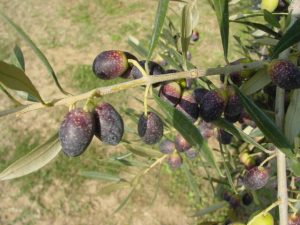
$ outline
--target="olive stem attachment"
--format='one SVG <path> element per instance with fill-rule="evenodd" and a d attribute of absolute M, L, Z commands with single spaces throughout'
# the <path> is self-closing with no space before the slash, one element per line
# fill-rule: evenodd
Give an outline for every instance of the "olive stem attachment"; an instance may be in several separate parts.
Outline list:
<path fill-rule="evenodd" d="M 259 167 L 263 167 L 266 163 L 276 157 L 277 157 L 277 153 L 275 153 L 271 155 L 264 160 L 259 166 Z"/>

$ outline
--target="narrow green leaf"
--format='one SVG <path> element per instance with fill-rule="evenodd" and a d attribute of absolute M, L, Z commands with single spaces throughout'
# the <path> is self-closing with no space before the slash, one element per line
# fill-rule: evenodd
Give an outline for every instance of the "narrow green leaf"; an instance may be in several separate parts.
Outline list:
<path fill-rule="evenodd" d="M 278 20 L 276 19 L 275 15 L 274 15 L 270 12 L 266 10 L 263 10 L 264 16 L 265 21 L 269 23 L 271 25 L 275 27 L 280 28 L 280 24 Z"/>
<path fill-rule="evenodd" d="M 222 175 L 222 174 L 217 164 L 211 149 L 209 147 L 206 140 L 205 141 L 200 132 L 194 125 L 184 114 L 173 107 L 169 104 L 159 98 L 157 94 L 154 94 L 154 98 L 156 102 L 163 111 L 168 120 L 169 120 L 174 128 L 186 139 L 191 145 L 196 147 L 204 157 L 209 164 L 217 170 L 220 175 Z"/>
<path fill-rule="evenodd" d="M 25 72 L 25 64 L 24 57 L 22 51 L 18 45 L 16 45 L 10 57 L 10 62 L 17 67 Z M 39 102 L 39 99 L 28 93 L 23 91 L 16 91 L 16 94 L 23 99 L 29 101 L 35 102 Z"/>
<path fill-rule="evenodd" d="M 135 188 L 132 188 L 128 195 L 127 196 L 121 203 L 118 208 L 113 212 L 116 213 L 122 209 L 128 202 L 135 190 Z"/>
<path fill-rule="evenodd" d="M 138 146 L 136 146 L 132 144 L 127 144 L 123 143 L 123 144 L 126 148 L 128 150 L 134 154 L 144 157 L 157 158 L 161 157 L 162 155 L 162 153 L 157 150 L 150 149 L 140 145 Z"/>
<path fill-rule="evenodd" d="M 157 45 L 159 39 L 163 26 L 164 22 L 167 12 L 169 1 L 170 0 L 159 0 L 158 6 L 157 8 L 155 20 L 154 24 L 154 28 L 152 33 L 152 37 L 150 42 L 149 49 L 147 57 L 147 61 L 149 61 L 150 60 L 154 50 Z"/>
<path fill-rule="evenodd" d="M 268 150 L 266 149 L 254 140 L 251 137 L 241 130 L 233 125 L 233 124 L 223 119 L 218 119 L 218 120 L 213 122 L 217 127 L 225 129 L 227 131 L 233 135 L 241 140 L 242 140 L 250 144 L 251 144 L 261 150 L 267 152 Z"/>
<path fill-rule="evenodd" d="M 13 103 L 17 106 L 22 105 L 18 100 L 14 98 L 15 97 L 11 95 L 8 90 L 7 91 L 5 87 L 1 85 L 1 82 L 0 84 L 0 89 Z"/>
<path fill-rule="evenodd" d="M 235 86 L 234 86 L 237 94 L 238 94 L 244 106 L 251 117 L 255 122 L 256 124 L 268 139 L 284 153 L 290 158 L 296 157 L 295 156 L 291 146 L 286 138 L 279 129 L 269 117 L 252 101 L 247 97 Z"/>
<path fill-rule="evenodd" d="M 69 94 L 65 91 L 64 91 L 59 82 L 53 69 L 45 55 L 41 52 L 41 51 L 34 43 L 29 36 L 25 33 L 23 29 L 16 24 L 0 10 L 0 15 L 8 25 L 10 25 L 18 34 L 29 46 L 44 65 L 54 80 L 56 85 L 63 94 Z"/>
<path fill-rule="evenodd" d="M 128 44 L 140 55 L 143 57 L 147 57 L 147 50 L 142 46 L 140 44 L 139 40 L 132 36 L 129 36 L 128 40 Z"/>
<path fill-rule="evenodd" d="M 7 87 L 14 90 L 23 91 L 30 94 L 38 99 L 43 103 L 44 103 L 39 93 L 22 69 L 20 69 L 13 65 L 8 64 L 4 62 L 0 61 L 0 82 L 6 86 Z"/>
<path fill-rule="evenodd" d="M 192 2 L 188 4 L 187 4 L 183 7 L 182 14 L 181 34 L 181 43 L 182 49 L 183 61 L 186 65 L 187 59 L 187 54 L 193 29 L 195 28 L 198 22 L 199 16 L 199 12 L 197 7 L 196 2 Z"/>
<path fill-rule="evenodd" d="M 294 142 L 294 138 L 300 134 L 300 89 L 295 89 L 292 94 L 291 99 L 285 118 L 285 126 L 284 128 L 285 134 L 291 144 L 295 143 Z"/>
<path fill-rule="evenodd" d="M 10 60 L 11 63 L 24 71 L 25 71 L 25 62 L 24 57 L 22 51 L 18 45 L 17 44 L 14 48 L 14 49 L 11 55 Z"/>
<path fill-rule="evenodd" d="M 225 158 L 225 156 L 222 144 L 219 142 L 220 149 L 222 157 L 223 163 L 225 170 L 226 176 L 229 184 L 232 190 L 237 194 L 237 192 L 234 184 L 233 181 L 231 174 L 231 172 L 229 168 L 228 163 Z"/>
<path fill-rule="evenodd" d="M 38 170 L 49 163 L 49 162 L 57 156 L 61 149 L 61 146 L 56 133 L 56 135 L 52 137 L 43 144 L 34 149 L 26 155 L 22 157 L 13 163 L 0 173 L 0 180 L 5 180 L 17 178 L 31 173 Z"/>
<path fill-rule="evenodd" d="M 279 54 L 280 53 L 291 46 L 299 42 L 300 40 L 300 31 L 299 33 L 300 27 L 300 19 L 298 19 L 284 34 L 281 38 L 276 46 L 274 47 L 272 55 L 272 58 L 277 58 Z"/>
<path fill-rule="evenodd" d="M 281 37 L 280 34 L 279 34 L 270 28 L 262 24 L 257 23 L 253 22 L 245 21 L 234 20 L 230 20 L 230 22 L 232 22 L 246 25 L 254 28 L 265 32 L 275 37 L 275 38 L 279 38 Z"/>
<path fill-rule="evenodd" d="M 242 84 L 242 85 L 240 88 L 244 95 L 249 95 L 253 94 L 260 90 L 264 87 L 268 85 L 271 81 L 270 77 L 267 73 L 266 69 L 261 69 L 252 76 L 249 80 Z"/>
<path fill-rule="evenodd" d="M 199 211 L 194 214 L 193 217 L 201 217 L 207 214 L 212 213 L 218 210 L 228 206 L 228 203 L 224 201 L 220 202 L 219 202 L 210 206 Z"/>
<path fill-rule="evenodd" d="M 221 35 L 223 48 L 224 54 L 225 59 L 227 59 L 228 52 L 228 48 L 229 30 L 229 19 L 228 4 L 228 0 L 213 0 L 215 10 L 218 22 Z"/>
<path fill-rule="evenodd" d="M 106 181 L 117 182 L 121 181 L 121 179 L 118 175 L 109 173 L 94 171 L 81 171 L 80 170 L 79 175 L 89 178 L 102 180 Z"/>
<path fill-rule="evenodd" d="M 112 183 L 108 185 L 103 187 L 102 189 L 101 187 L 100 194 L 107 195 L 112 193 L 112 192 L 127 188 L 131 187 L 129 186 L 131 185 L 127 182 L 120 182 L 116 183 Z"/>
<path fill-rule="evenodd" d="M 181 167 L 181 168 L 184 173 L 188 183 L 193 193 L 194 193 L 195 199 L 197 203 L 200 202 L 201 198 L 200 191 L 196 181 L 195 180 L 193 176 L 190 171 L 190 169 L 188 165 L 188 163 L 183 163 Z"/>
<path fill-rule="evenodd" d="M 292 172 L 293 172 L 295 176 L 299 177 L 300 175 L 300 161 L 296 159 L 289 159 L 288 162 L 288 166 Z"/>

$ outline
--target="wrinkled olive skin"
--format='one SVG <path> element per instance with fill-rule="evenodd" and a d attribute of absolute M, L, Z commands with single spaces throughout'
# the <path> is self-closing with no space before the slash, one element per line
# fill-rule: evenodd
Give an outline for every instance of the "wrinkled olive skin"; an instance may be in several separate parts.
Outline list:
<path fill-rule="evenodd" d="M 115 145 L 119 144 L 123 136 L 124 132 L 124 125 L 123 120 L 119 113 L 117 112 L 113 106 L 108 103 L 104 102 L 97 106 L 96 106 L 94 111 L 96 123 L 96 130 L 95 134 L 103 143 L 111 145 Z"/>
<path fill-rule="evenodd" d="M 260 189 L 266 185 L 269 179 L 269 174 L 267 170 L 265 168 L 261 167 L 254 167 L 249 170 L 247 170 L 243 178 L 243 183 L 246 188 L 252 190 L 256 190 Z"/>
<path fill-rule="evenodd" d="M 86 149 L 90 143 L 94 135 L 95 131 L 95 121 L 92 113 L 86 112 L 81 108 L 77 108 L 70 111 L 65 117 L 60 127 L 59 132 L 59 137 L 61 144 L 63 152 L 68 156 L 73 157 L 81 155 Z"/>
<path fill-rule="evenodd" d="M 200 118 L 201 116 L 203 120 L 207 122 L 211 122 L 220 118 L 225 108 L 225 99 L 216 91 L 208 91 L 203 97 L 202 102 L 200 106 Z"/>
<path fill-rule="evenodd" d="M 163 135 L 163 121 L 159 118 L 161 117 L 157 116 L 154 112 L 148 112 L 147 117 L 146 119 L 143 113 L 139 118 L 138 127 L 138 133 L 144 143 L 151 145 L 156 143 L 159 142 Z"/>
<path fill-rule="evenodd" d="M 300 88 L 300 71 L 297 66 L 296 66 L 291 62 L 287 60 L 283 60 L 279 59 L 281 60 L 274 60 L 269 64 L 268 69 L 268 73 L 273 83 L 281 88 L 288 90 L 293 89 Z"/>

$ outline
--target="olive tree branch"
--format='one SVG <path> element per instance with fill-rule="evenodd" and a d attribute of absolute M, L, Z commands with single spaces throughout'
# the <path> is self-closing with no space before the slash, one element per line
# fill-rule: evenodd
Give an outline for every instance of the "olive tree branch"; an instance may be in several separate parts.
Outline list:
<path fill-rule="evenodd" d="M 266 62 L 262 61 L 254 61 L 254 62 L 235 65 L 228 65 L 224 67 L 211 68 L 205 69 L 194 69 L 189 71 L 185 71 L 160 75 L 143 76 L 142 78 L 121 83 L 105 87 L 97 88 L 87 92 L 78 95 L 72 96 L 68 96 L 64 98 L 57 99 L 52 101 L 46 105 L 41 103 L 34 103 L 3 111 L 0 112 L 0 117 L 5 116 L 11 114 L 16 114 L 18 116 L 24 113 L 45 108 L 53 107 L 63 105 L 68 106 L 77 102 L 83 100 L 93 97 L 99 97 L 110 94 L 125 90 L 136 87 L 144 85 L 151 85 L 157 83 L 174 80 L 178 80 L 186 78 L 192 79 L 201 77 L 208 76 L 223 74 L 229 74 L 233 72 L 237 72 L 245 70 L 257 69 L 261 69 L 265 66 Z"/>
<path fill-rule="evenodd" d="M 288 225 L 288 195 L 287 184 L 286 161 L 286 157 L 284 153 L 277 149 L 277 174 L 278 192 L 277 194 L 280 201 L 279 208 L 280 225 Z M 277 87 L 276 92 L 276 101 L 275 105 L 276 121 L 277 126 L 282 130 L 284 125 L 284 117 L 285 111 L 284 113 L 285 90 Z M 294 0 L 291 4 L 289 10 L 292 15 L 292 19 L 289 27 L 293 25 L 293 24 L 300 15 L 300 0 Z M 287 59 L 291 50 L 289 49 L 284 50 L 278 57 L 282 59 Z"/>

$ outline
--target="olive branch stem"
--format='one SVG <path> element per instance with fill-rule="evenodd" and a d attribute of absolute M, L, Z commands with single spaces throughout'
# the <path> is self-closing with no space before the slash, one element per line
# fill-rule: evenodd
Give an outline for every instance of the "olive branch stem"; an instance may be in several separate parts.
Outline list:
<path fill-rule="evenodd" d="M 277 194 L 278 198 L 281 202 L 279 205 L 279 219 L 280 217 L 279 225 L 288 225 L 288 191 L 287 187 L 286 158 L 285 154 L 278 149 L 276 149 L 277 157 L 277 176 L 278 190 Z M 284 117 L 285 113 L 284 110 L 285 94 L 285 90 L 277 87 L 276 91 L 275 110 L 276 115 L 275 116 L 276 123 L 279 129 L 283 130 L 284 122 Z M 300 0 L 293 0 L 289 8 L 289 12 L 291 12 L 292 18 L 288 28 L 292 26 L 300 14 Z M 287 59 L 290 53 L 290 49 L 288 48 L 279 55 L 279 58 L 283 59 Z"/>
<path fill-rule="evenodd" d="M 177 80 L 188 78 L 193 79 L 201 77 L 208 76 L 223 74 L 229 74 L 233 72 L 239 72 L 245 70 L 257 69 L 256 70 L 263 68 L 266 65 L 267 61 L 255 61 L 250 63 L 244 63 L 236 65 L 229 65 L 222 67 L 203 69 L 194 69 L 189 71 L 185 71 L 160 75 L 143 76 L 142 78 L 121 83 L 109 86 L 94 89 L 84 93 L 77 95 L 71 96 L 67 96 L 63 98 L 53 100 L 47 104 L 35 103 L 24 105 L 11 109 L 0 112 L 0 117 L 5 116 L 11 114 L 17 114 L 19 117 L 21 114 L 36 110 L 64 105 L 68 107 L 70 104 L 90 98 L 91 96 L 96 97 L 100 97 L 105 95 L 114 93 L 118 92 L 132 88 L 144 85 L 151 85 L 157 83 L 168 81 Z"/>

